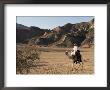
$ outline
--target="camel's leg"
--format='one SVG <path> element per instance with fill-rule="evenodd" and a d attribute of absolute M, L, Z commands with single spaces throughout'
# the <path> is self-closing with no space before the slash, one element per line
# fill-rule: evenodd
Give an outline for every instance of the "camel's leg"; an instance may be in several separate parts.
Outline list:
<path fill-rule="evenodd" d="M 73 62 L 74 67 L 73 68 L 76 74 L 77 72 L 78 74 L 78 70 L 77 63 L 76 62 Z"/>
<path fill-rule="evenodd" d="M 84 68 L 83 70 L 83 62 L 80 62 L 81 71 L 83 72 Z"/>
<path fill-rule="evenodd" d="M 76 64 L 77 67 L 76 70 L 78 72 L 80 67 L 80 63 L 78 61 Z"/>
<path fill-rule="evenodd" d="M 76 66 L 74 67 L 75 73 L 78 73 L 78 68 Z M 76 63 L 75 65 L 77 65 Z"/>

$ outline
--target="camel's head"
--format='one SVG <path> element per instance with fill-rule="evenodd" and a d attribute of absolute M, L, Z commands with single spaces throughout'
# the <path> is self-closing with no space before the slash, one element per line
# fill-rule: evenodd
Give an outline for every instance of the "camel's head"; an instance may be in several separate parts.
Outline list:
<path fill-rule="evenodd" d="M 68 51 L 65 51 L 65 54 L 68 55 Z"/>

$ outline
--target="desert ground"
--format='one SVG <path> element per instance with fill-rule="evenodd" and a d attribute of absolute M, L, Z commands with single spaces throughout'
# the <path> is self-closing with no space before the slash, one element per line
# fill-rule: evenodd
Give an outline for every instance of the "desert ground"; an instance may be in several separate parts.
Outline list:
<path fill-rule="evenodd" d="M 39 74 L 94 74 L 94 47 L 90 48 L 85 47 L 81 48 L 81 52 L 83 63 L 83 64 L 79 65 L 81 64 L 74 64 L 73 66 L 73 60 L 69 58 L 65 55 L 65 51 L 71 52 L 72 48 L 65 48 L 49 47 L 40 47 L 33 45 L 33 46 L 17 45 L 17 50 L 19 49 L 23 50 L 24 47 L 30 48 L 30 52 L 31 48 L 36 49 L 38 50 L 39 54 L 39 59 L 33 60 L 31 64 L 32 64 L 32 65 L 25 69 L 22 69 L 22 71 L 18 71 L 20 70 L 16 67 L 16 74 L 30 74 L 28 75 L 32 74 L 36 74 L 34 75 Z"/>

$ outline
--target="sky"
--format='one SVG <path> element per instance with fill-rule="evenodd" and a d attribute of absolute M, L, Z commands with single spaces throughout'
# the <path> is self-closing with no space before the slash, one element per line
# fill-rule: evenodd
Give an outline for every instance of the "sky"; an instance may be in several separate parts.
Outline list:
<path fill-rule="evenodd" d="M 62 26 L 68 23 L 72 23 L 73 24 L 83 22 L 87 22 L 94 18 L 93 16 L 17 16 L 16 21 L 18 24 L 22 24 L 29 27 L 31 26 L 35 26 L 43 29 L 52 29 L 58 26 Z"/>

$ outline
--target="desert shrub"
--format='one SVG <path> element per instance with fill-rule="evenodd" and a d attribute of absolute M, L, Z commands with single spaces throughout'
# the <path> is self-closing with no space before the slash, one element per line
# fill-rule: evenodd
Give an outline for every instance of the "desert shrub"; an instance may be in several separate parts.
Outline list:
<path fill-rule="evenodd" d="M 36 49 L 38 48 L 32 47 L 18 47 L 16 51 L 16 64 L 17 72 L 21 73 L 25 73 L 23 72 L 24 70 L 27 74 L 29 72 L 29 68 L 33 66 L 34 61 L 39 61 L 40 59 L 40 54 L 38 50 Z"/>

